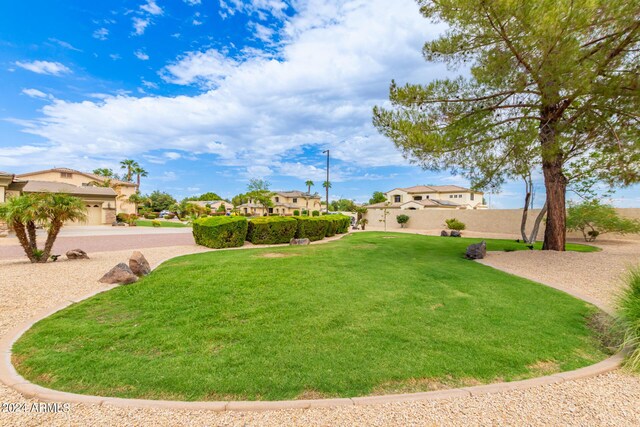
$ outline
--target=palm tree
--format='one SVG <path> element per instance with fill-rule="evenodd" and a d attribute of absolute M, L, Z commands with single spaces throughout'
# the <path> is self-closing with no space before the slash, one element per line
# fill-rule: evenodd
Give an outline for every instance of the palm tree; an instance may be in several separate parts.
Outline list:
<path fill-rule="evenodd" d="M 306 200 L 306 204 L 307 216 L 309 213 L 309 201 L 310 191 L 311 187 L 315 185 L 313 181 L 311 180 L 307 180 L 305 183 L 305 184 L 308 188 Z"/>
<path fill-rule="evenodd" d="M 28 258 L 33 263 L 44 263 L 49 259 L 54 243 L 62 226 L 68 221 L 78 221 L 86 219 L 86 210 L 84 202 L 80 199 L 63 193 L 43 193 L 41 194 L 27 194 L 15 197 L 0 205 L 0 218 L 6 221 L 14 230 L 18 239 Z M 35 230 L 36 224 L 41 224 L 47 231 L 47 238 L 43 250 L 38 250 Z"/>
<path fill-rule="evenodd" d="M 322 185 L 325 189 L 326 191 L 326 211 L 328 214 L 329 210 L 329 187 L 330 189 L 332 185 L 331 185 L 330 181 L 324 181 Z"/>
<path fill-rule="evenodd" d="M 126 173 L 125 177 L 124 177 L 126 181 L 131 182 L 132 180 L 133 170 L 134 168 L 139 166 L 137 162 L 134 160 L 130 159 L 126 159 L 120 162 L 121 168 L 122 169 L 126 169 Z"/>
<path fill-rule="evenodd" d="M 137 191 L 141 190 L 140 189 L 140 178 L 142 177 L 146 177 L 148 176 L 148 172 L 142 167 L 139 164 L 135 163 L 137 164 L 133 167 L 131 172 L 136 175 L 137 181 Z"/>

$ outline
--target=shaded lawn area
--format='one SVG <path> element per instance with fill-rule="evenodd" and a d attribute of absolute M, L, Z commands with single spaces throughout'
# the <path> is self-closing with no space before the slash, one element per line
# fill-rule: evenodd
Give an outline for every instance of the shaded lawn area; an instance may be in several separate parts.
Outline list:
<path fill-rule="evenodd" d="M 177 228 L 189 227 L 191 226 L 180 222 L 175 222 L 160 220 L 160 226 L 162 227 Z M 135 220 L 136 226 L 148 227 L 152 227 L 152 220 Z"/>
<path fill-rule="evenodd" d="M 331 397 L 419 391 L 446 387 L 522 379 L 585 366 L 607 357 L 585 323 L 595 308 L 561 292 L 464 259 L 465 246 L 481 239 L 464 239 L 377 232 L 352 234 L 338 241 L 319 245 L 202 253 L 172 259 L 136 284 L 120 287 L 77 304 L 38 323 L 14 345 L 14 363 L 25 378 L 48 387 L 71 392 L 109 396 L 185 400 L 266 400 Z M 489 251 L 525 247 L 509 241 L 489 240 Z"/>

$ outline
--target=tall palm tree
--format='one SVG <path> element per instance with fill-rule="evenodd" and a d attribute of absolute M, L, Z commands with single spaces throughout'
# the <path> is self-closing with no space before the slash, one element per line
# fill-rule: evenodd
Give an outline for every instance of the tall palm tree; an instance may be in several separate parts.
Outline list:
<path fill-rule="evenodd" d="M 132 180 L 133 170 L 134 168 L 139 166 L 137 162 L 134 160 L 130 159 L 126 159 L 120 162 L 121 168 L 122 169 L 126 169 L 126 173 L 125 177 L 124 177 L 126 181 L 131 182 Z"/>
<path fill-rule="evenodd" d="M 328 214 L 329 210 L 329 187 L 330 189 L 332 185 L 331 185 L 330 181 L 324 181 L 322 185 L 325 189 L 326 191 L 326 211 Z"/>
<path fill-rule="evenodd" d="M 136 175 L 137 181 L 137 191 L 141 190 L 140 189 L 140 181 L 141 177 L 146 177 L 148 176 L 148 172 L 142 167 L 138 164 L 136 162 L 136 164 L 132 169 L 132 173 Z"/>
<path fill-rule="evenodd" d="M 313 181 L 311 180 L 307 180 L 305 183 L 305 184 L 308 188 L 306 200 L 306 205 L 307 215 L 309 211 L 309 203 L 310 191 L 311 187 L 315 185 Z"/>

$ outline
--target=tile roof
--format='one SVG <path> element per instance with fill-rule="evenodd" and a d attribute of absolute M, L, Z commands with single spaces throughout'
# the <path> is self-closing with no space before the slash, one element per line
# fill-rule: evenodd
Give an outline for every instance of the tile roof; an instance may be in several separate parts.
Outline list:
<path fill-rule="evenodd" d="M 433 186 L 420 185 L 416 186 L 398 189 L 405 191 L 409 193 L 416 193 L 439 192 L 469 192 L 473 190 L 459 186 L 453 185 L 437 185 Z"/>
<path fill-rule="evenodd" d="M 291 190 L 287 191 L 275 191 L 275 193 L 284 197 L 300 197 L 319 198 L 321 197 L 317 194 L 313 194 L 306 192 L 295 190 Z"/>
<path fill-rule="evenodd" d="M 40 192 L 56 192 L 65 193 L 73 195 L 80 195 L 111 196 L 115 197 L 116 195 L 115 191 L 111 188 L 107 187 L 103 187 L 85 186 L 79 187 L 71 184 L 55 182 L 29 180 L 22 191 L 29 193 Z"/>
<path fill-rule="evenodd" d="M 80 171 L 68 168 L 54 168 L 50 169 L 37 171 L 16 175 L 18 177 L 22 177 L 34 175 L 51 172 L 70 173 L 74 173 L 83 175 L 93 179 L 99 182 L 104 182 L 106 178 L 102 176 L 91 173 L 85 172 Z M 114 184 L 128 186 L 136 186 L 136 184 L 132 182 L 124 181 L 116 179 L 111 179 L 111 183 Z"/>

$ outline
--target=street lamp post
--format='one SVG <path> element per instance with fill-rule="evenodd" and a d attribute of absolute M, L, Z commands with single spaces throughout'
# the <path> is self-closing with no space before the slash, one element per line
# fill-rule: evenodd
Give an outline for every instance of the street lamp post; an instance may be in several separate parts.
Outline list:
<path fill-rule="evenodd" d="M 330 184 L 329 177 L 329 168 L 330 150 L 328 149 L 322 152 L 327 154 L 327 159 L 326 180 L 326 212 L 328 215 L 329 211 L 329 182 Z"/>

